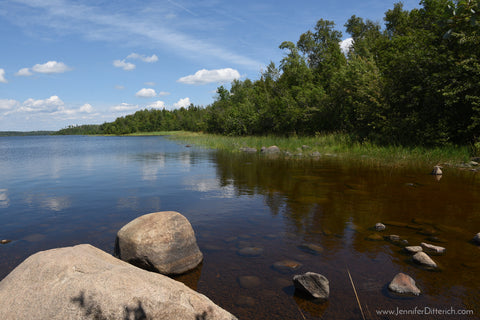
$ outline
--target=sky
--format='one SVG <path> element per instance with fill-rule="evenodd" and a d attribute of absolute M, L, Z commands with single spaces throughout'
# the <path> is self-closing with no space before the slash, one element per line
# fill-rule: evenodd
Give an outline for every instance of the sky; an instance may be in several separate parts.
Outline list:
<path fill-rule="evenodd" d="M 278 64 L 285 53 L 277 47 L 284 41 L 296 42 L 302 33 L 313 29 L 319 18 L 334 21 L 337 29 L 343 33 L 343 40 L 348 41 L 349 36 L 345 31 L 344 24 L 353 15 L 378 22 L 383 26 L 384 13 L 398 1 L 382 0 L 299 0 L 295 1 L 277 0 L 260 1 L 256 0 L 229 1 L 209 0 L 1 0 L 0 5 L 0 131 L 60 130 L 70 125 L 99 124 L 145 109 L 172 109 L 194 105 L 207 106 L 214 101 L 217 89 L 221 84 L 229 88 L 232 79 L 257 79 L 271 61 Z M 404 8 L 408 10 L 419 7 L 418 1 L 404 0 Z"/>

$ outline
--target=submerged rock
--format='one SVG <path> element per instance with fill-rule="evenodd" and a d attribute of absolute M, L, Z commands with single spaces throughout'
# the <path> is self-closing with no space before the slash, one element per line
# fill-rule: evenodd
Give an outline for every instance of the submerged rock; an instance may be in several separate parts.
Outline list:
<path fill-rule="evenodd" d="M 398 273 L 393 279 L 390 283 L 388 287 L 391 291 L 402 294 L 408 294 L 419 295 L 421 291 L 416 287 L 415 282 L 411 277 L 403 273 Z"/>
<path fill-rule="evenodd" d="M 177 212 L 171 211 L 163 211 L 144 215 L 135 219 L 120 229 L 117 235 L 115 254 L 120 259 L 147 270 L 169 275 L 172 274 L 181 274 L 193 269 L 199 265 L 203 259 L 203 255 L 200 251 L 198 247 L 193 229 L 190 223 L 184 216 Z"/>
<path fill-rule="evenodd" d="M 292 272 L 302 267 L 302 264 L 299 262 L 292 260 L 281 260 L 283 261 L 278 261 L 276 262 L 272 265 L 273 269 L 274 269 L 282 273 L 287 273 Z"/>
<path fill-rule="evenodd" d="M 243 256 L 252 257 L 259 256 L 263 253 L 264 249 L 263 248 L 255 247 L 244 247 L 237 251 L 239 255 Z"/>
<path fill-rule="evenodd" d="M 478 233 L 474 236 L 473 240 L 476 244 L 480 245 L 480 232 Z"/>
<path fill-rule="evenodd" d="M 435 269 L 438 268 L 437 264 L 424 252 L 419 252 L 415 254 L 414 254 L 412 258 L 413 258 L 413 261 L 419 264 L 431 269 Z"/>
<path fill-rule="evenodd" d="M 327 278 L 323 275 L 311 272 L 306 273 L 301 275 L 296 275 L 293 277 L 293 281 L 295 288 L 305 293 L 307 293 L 313 297 L 319 299 L 328 299 L 329 295 L 329 282 Z"/>
<path fill-rule="evenodd" d="M 261 281 L 259 277 L 255 276 L 240 276 L 239 278 L 238 276 L 238 281 L 241 287 L 249 289 L 249 288 L 253 288 L 257 287 L 261 285 Z"/>
<path fill-rule="evenodd" d="M 312 243 L 305 243 L 301 245 L 300 244 L 299 248 L 308 253 L 315 254 L 319 254 L 323 252 L 324 251 L 323 247 L 320 246 Z"/>
<path fill-rule="evenodd" d="M 29 257 L 0 282 L 0 302 L 1 318 L 6 320 L 29 319 L 162 319 L 168 320 L 187 319 L 237 319 L 232 315 L 216 305 L 205 296 L 194 291 L 183 284 L 163 275 L 143 270 L 118 259 L 97 248 L 87 244 L 70 247 L 54 249 L 37 253 Z"/>
<path fill-rule="evenodd" d="M 432 244 L 425 243 L 421 243 L 421 247 L 423 248 L 423 251 L 430 254 L 439 255 L 445 254 L 446 250 L 444 247 L 432 245 Z"/>
<path fill-rule="evenodd" d="M 380 234 L 376 233 L 374 233 L 370 234 L 370 235 L 366 237 L 366 240 L 373 241 L 380 241 L 384 239 Z"/>

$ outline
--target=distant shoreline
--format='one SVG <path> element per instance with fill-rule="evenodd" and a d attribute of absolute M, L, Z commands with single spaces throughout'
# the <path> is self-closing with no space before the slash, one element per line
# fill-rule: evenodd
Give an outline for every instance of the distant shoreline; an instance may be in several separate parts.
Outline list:
<path fill-rule="evenodd" d="M 51 135 L 58 131 L 48 131 L 42 130 L 40 131 L 0 131 L 0 137 L 15 136 L 32 136 Z"/>

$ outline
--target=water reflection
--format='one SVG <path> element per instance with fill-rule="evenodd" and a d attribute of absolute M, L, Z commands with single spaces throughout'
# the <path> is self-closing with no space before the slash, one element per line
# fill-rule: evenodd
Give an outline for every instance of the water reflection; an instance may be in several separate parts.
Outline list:
<path fill-rule="evenodd" d="M 72 203 L 70 196 L 52 196 L 45 194 L 38 193 L 40 194 L 30 194 L 25 197 L 24 202 L 30 206 L 42 208 L 53 211 L 58 212 L 62 211 L 71 207 Z"/>
<path fill-rule="evenodd" d="M 218 179 L 208 176 L 196 175 L 192 175 L 184 178 L 182 182 L 185 186 L 187 190 L 198 191 L 198 192 L 207 193 L 207 198 L 233 198 L 236 193 L 235 187 L 231 183 L 222 185 Z"/>
<path fill-rule="evenodd" d="M 10 204 L 10 200 L 8 196 L 8 189 L 0 189 L 0 208 L 8 208 Z"/>

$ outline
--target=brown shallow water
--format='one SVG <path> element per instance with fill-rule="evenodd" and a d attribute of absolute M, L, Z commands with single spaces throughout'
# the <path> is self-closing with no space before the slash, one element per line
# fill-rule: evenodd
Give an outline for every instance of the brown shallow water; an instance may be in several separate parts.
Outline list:
<path fill-rule="evenodd" d="M 343 161 L 335 157 L 304 160 L 269 159 L 258 155 L 234 155 L 184 147 L 157 137 L 115 139 L 102 137 L 92 141 L 102 148 L 88 151 L 102 152 L 115 141 L 112 154 L 85 159 L 80 154 L 62 155 L 61 166 L 45 160 L 41 170 L 34 169 L 38 159 L 23 163 L 22 173 L 14 156 L 3 158 L 0 191 L 0 238 L 13 239 L 11 243 L 0 245 L 0 280 L 29 255 L 40 250 L 87 242 L 112 253 L 116 232 L 127 222 L 142 214 L 163 210 L 176 210 L 187 216 L 195 230 L 205 260 L 196 270 L 177 278 L 242 319 L 362 319 L 361 313 L 347 271 L 351 274 L 366 319 L 480 319 L 480 248 L 470 240 L 480 231 L 480 197 L 479 178 L 476 173 L 447 167 L 440 181 L 428 174 L 432 167 L 398 168 L 364 166 L 360 163 Z M 446 247 L 446 255 L 432 257 L 441 266 L 438 271 L 425 270 L 412 262 L 401 246 L 382 239 L 389 234 L 397 234 L 412 246 L 425 242 Z M 330 280 L 330 299 L 326 302 L 314 301 L 296 294 L 291 281 L 293 275 L 309 271 L 323 274 Z M 418 297 L 394 295 L 386 288 L 398 271 L 414 278 L 422 293 Z M 274 263 L 286 260 L 299 268 L 292 270 L 275 268 Z M 377 233 L 372 226 L 382 221 L 388 229 Z M 74 146 L 91 145 L 92 140 L 77 140 Z M 241 249 L 254 247 L 254 255 L 245 254 Z M 470 310 L 474 313 L 464 316 L 452 313 Z M 58 144 L 72 145 L 71 141 L 54 140 Z M 314 245 L 315 251 L 305 249 L 304 244 Z M 379 240 L 368 239 L 373 234 L 381 235 Z M 405 313 L 387 315 L 380 312 Z"/>

